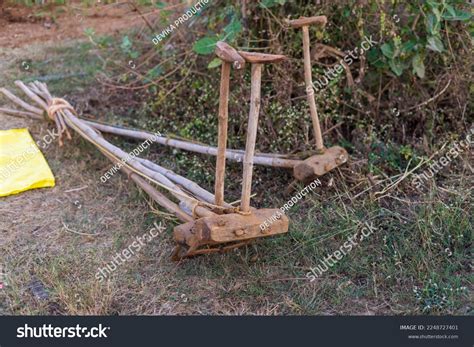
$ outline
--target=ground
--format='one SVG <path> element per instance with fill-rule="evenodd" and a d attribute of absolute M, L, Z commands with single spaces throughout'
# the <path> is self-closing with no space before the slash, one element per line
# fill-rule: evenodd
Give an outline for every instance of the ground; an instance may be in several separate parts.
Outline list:
<path fill-rule="evenodd" d="M 367 164 L 367 158 L 354 155 L 346 166 L 322 178 L 322 186 L 288 212 L 291 222 L 290 232 L 223 255 L 205 256 L 177 263 L 169 260 L 173 245 L 171 232 L 177 221 L 159 209 L 123 175 L 116 175 L 104 185 L 99 179 L 111 166 L 96 149 L 76 136 L 62 147 L 53 142 L 43 152 L 56 178 L 56 188 L 31 191 L 0 199 L 0 264 L 4 265 L 8 285 L 0 291 L 0 314 L 227 314 L 328 314 L 466 314 L 472 311 L 468 290 L 470 263 L 466 257 L 469 251 L 472 228 L 472 196 L 463 193 L 472 188 L 472 155 L 464 153 L 447 171 L 442 184 L 430 184 L 421 196 L 389 189 L 386 196 L 380 199 L 375 194 L 395 180 L 391 176 L 376 180 L 360 175 L 361 167 Z M 83 30 L 92 27 L 97 34 L 112 35 L 118 30 L 129 30 L 131 22 L 122 20 L 124 13 L 130 13 L 127 7 L 112 7 L 106 11 L 99 7 L 77 10 L 85 17 L 78 17 L 73 8 L 53 9 L 37 19 L 14 23 L 0 16 L 0 78 L 3 86 L 13 90 L 14 79 L 30 80 L 43 77 L 55 94 L 70 100 L 82 114 L 104 118 L 99 112 L 122 112 L 127 105 L 110 101 L 109 91 L 98 84 L 94 76 L 101 63 Z M 291 175 L 283 170 L 258 168 L 255 188 L 257 203 L 281 207 L 297 191 L 285 190 L 292 182 Z M 307 273 L 318 261 L 336 250 L 355 232 L 359 235 L 365 221 L 378 229 L 336 265 L 313 282 L 308 281 Z M 154 223 L 161 223 L 167 230 L 147 244 L 103 282 L 97 281 L 96 272 L 112 261 L 114 256 L 152 228 Z M 0 115 L 0 130 L 27 126 L 35 139 L 41 139 L 53 125 Z M 145 155 L 171 165 L 177 152 L 157 146 Z M 212 174 L 214 160 L 197 155 L 200 169 Z M 131 150 L 137 145 L 133 141 L 111 138 L 113 142 Z M 238 188 L 238 166 L 234 165 L 230 174 L 231 185 Z M 203 174 L 198 182 L 210 190 L 212 185 Z M 25 16 L 31 9 L 17 8 L 10 11 Z M 188 168 L 177 165 L 177 171 L 185 175 Z M 369 190 L 358 189 L 370 180 Z M 138 25 L 141 19 L 132 12 Z"/>

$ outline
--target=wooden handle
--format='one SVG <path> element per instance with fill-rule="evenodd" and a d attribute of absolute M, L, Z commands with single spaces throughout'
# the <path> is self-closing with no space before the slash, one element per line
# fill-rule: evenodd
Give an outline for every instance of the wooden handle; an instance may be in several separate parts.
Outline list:
<path fill-rule="evenodd" d="M 322 26 L 324 27 L 327 23 L 327 17 L 325 16 L 316 16 L 312 17 L 301 17 L 295 20 L 290 20 L 286 22 L 291 26 L 295 28 L 298 28 L 311 25 L 317 25 Z"/>
<path fill-rule="evenodd" d="M 260 106 L 261 90 L 261 78 L 263 65 L 259 64 L 252 64 L 251 77 L 251 94 L 249 118 L 248 122 L 245 153 L 243 164 L 243 176 L 241 202 L 241 211 L 246 212 L 250 212 L 250 200 L 253 169 L 253 159 L 255 151 L 255 147 Z"/>
<path fill-rule="evenodd" d="M 222 64 L 221 74 L 219 108 L 218 125 L 218 143 L 216 167 L 215 190 L 215 204 L 219 206 L 224 206 L 224 185 L 225 175 L 226 153 L 228 122 L 228 110 L 229 88 L 230 74 L 231 66 L 229 62 L 224 61 Z"/>
<path fill-rule="evenodd" d="M 314 93 L 312 79 L 312 73 L 310 53 L 310 48 L 309 31 L 307 26 L 302 26 L 303 36 L 303 42 L 304 64 L 304 71 L 307 99 L 309 104 L 310 110 L 310 114 L 312 121 L 313 126 L 313 130 L 316 142 L 316 147 L 319 152 L 324 152 L 324 147 L 323 143 L 322 136 L 318 114 L 314 96 Z"/>
<path fill-rule="evenodd" d="M 245 61 L 242 57 L 233 47 L 222 41 L 218 41 L 216 45 L 215 53 L 222 61 L 233 64 L 234 69 L 242 69 L 245 65 Z"/>

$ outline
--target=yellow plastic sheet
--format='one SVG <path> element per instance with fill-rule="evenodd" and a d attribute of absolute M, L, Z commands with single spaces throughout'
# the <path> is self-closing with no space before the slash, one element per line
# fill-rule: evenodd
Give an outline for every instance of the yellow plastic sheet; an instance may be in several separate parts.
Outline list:
<path fill-rule="evenodd" d="M 27 129 L 13 129 L 9 130 L 0 130 L 0 197 L 16 194 L 28 190 L 38 188 L 51 187 L 55 187 L 55 179 L 45 159 L 35 143 Z"/>

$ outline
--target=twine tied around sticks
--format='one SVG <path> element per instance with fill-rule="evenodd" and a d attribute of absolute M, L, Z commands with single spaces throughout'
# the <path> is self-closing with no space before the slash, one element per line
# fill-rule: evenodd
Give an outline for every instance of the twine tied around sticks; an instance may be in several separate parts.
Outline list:
<path fill-rule="evenodd" d="M 70 111 L 74 114 L 76 115 L 76 112 L 72 106 L 65 99 L 61 98 L 52 98 L 48 104 L 48 106 L 47 113 L 50 119 L 55 120 L 55 113 L 66 109 Z"/>
<path fill-rule="evenodd" d="M 59 145 L 63 146 L 62 138 L 62 134 L 66 133 L 68 139 L 71 140 L 72 138 L 67 128 L 65 120 L 64 121 L 65 116 L 64 111 L 67 110 L 71 112 L 72 114 L 77 115 L 75 110 L 65 99 L 61 98 L 52 98 L 48 103 L 48 107 L 46 112 L 49 118 L 56 123 L 56 126 L 59 133 Z"/>

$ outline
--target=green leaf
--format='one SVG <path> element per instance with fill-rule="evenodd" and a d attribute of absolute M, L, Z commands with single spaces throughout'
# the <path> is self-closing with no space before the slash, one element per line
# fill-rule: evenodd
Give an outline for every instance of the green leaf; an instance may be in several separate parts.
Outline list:
<path fill-rule="evenodd" d="M 418 54 L 414 56 L 412 60 L 413 72 L 416 73 L 417 76 L 421 78 L 424 78 L 425 74 L 425 66 L 423 61 L 423 57 L 419 54 Z"/>
<path fill-rule="evenodd" d="M 95 36 L 95 32 L 93 28 L 86 28 L 85 30 L 84 28 L 84 33 L 85 35 L 90 37 Z"/>
<path fill-rule="evenodd" d="M 410 40 L 406 42 L 401 46 L 401 52 L 406 54 L 414 50 L 415 46 L 416 46 L 416 42 L 414 40 Z"/>
<path fill-rule="evenodd" d="M 398 59 L 393 59 L 389 61 L 389 65 L 392 71 L 399 77 L 403 74 L 404 68 L 404 66 L 402 62 Z"/>
<path fill-rule="evenodd" d="M 108 47 L 112 46 L 113 42 L 112 38 L 108 36 L 101 36 L 97 38 L 97 42 L 99 46 L 104 47 Z"/>
<path fill-rule="evenodd" d="M 382 55 L 379 50 L 374 47 L 367 52 L 367 57 L 369 64 L 370 64 L 378 68 L 385 68 L 387 67 L 386 63 L 385 63 Z"/>
<path fill-rule="evenodd" d="M 215 58 L 207 65 L 208 69 L 212 69 L 217 67 L 221 65 L 222 62 L 221 59 L 217 58 Z"/>
<path fill-rule="evenodd" d="M 456 12 L 456 18 L 452 20 L 456 20 L 465 21 L 470 20 L 472 18 L 472 14 L 470 13 L 458 10 Z"/>
<path fill-rule="evenodd" d="M 345 7 L 343 11 L 343 17 L 349 17 L 351 13 L 351 11 L 350 7 Z"/>
<path fill-rule="evenodd" d="M 440 29 L 440 20 L 433 14 L 429 14 L 427 17 L 427 26 L 428 32 L 432 35 L 438 34 Z"/>
<path fill-rule="evenodd" d="M 426 2 L 431 9 L 437 9 L 439 7 L 440 3 L 436 1 L 431 0 L 427 0 Z"/>
<path fill-rule="evenodd" d="M 428 42 L 426 46 L 427 48 L 432 50 L 436 52 L 442 53 L 444 50 L 444 46 L 441 40 L 438 36 L 430 36 L 432 37 L 428 38 Z"/>
<path fill-rule="evenodd" d="M 391 59 L 395 58 L 394 57 L 394 46 L 390 43 L 386 43 L 381 46 L 382 53 L 388 58 Z"/>
<path fill-rule="evenodd" d="M 124 36 L 122 39 L 121 48 L 124 52 L 128 52 L 132 46 L 132 44 L 128 36 Z"/>
<path fill-rule="evenodd" d="M 163 71 L 163 70 L 160 65 L 157 65 L 151 69 L 147 72 L 146 76 L 144 79 L 145 82 L 151 82 L 161 75 L 162 75 Z"/>
<path fill-rule="evenodd" d="M 470 19 L 471 18 L 471 14 L 470 13 L 459 10 L 454 9 L 451 5 L 447 5 L 446 8 L 447 12 L 443 13 L 442 18 L 446 20 L 455 21 L 465 21 Z"/>
<path fill-rule="evenodd" d="M 231 41 L 235 39 L 238 34 L 242 31 L 242 26 L 239 20 L 235 17 L 233 17 L 230 23 L 224 28 L 224 32 L 226 33 L 225 38 L 226 41 Z"/>
<path fill-rule="evenodd" d="M 216 37 L 205 37 L 195 42 L 193 49 L 195 52 L 201 55 L 207 55 L 213 53 L 216 45 L 216 43 L 220 40 Z"/>
<path fill-rule="evenodd" d="M 446 16 L 455 17 L 456 15 L 456 11 L 454 7 L 448 4 L 444 6 L 446 7 L 445 8 L 446 12 L 443 13 L 443 18 L 447 19 L 444 17 Z"/>

